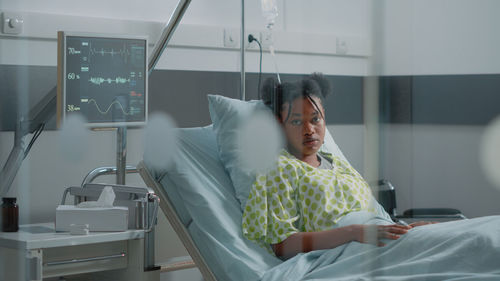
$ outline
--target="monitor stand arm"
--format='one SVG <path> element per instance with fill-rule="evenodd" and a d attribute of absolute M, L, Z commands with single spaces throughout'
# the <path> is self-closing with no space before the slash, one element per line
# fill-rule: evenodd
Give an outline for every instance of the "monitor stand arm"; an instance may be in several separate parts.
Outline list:
<path fill-rule="evenodd" d="M 8 158 L 3 167 L 0 173 L 0 196 L 4 196 L 8 192 L 13 181 L 24 159 L 26 148 L 26 144 L 24 140 L 26 136 L 18 129 L 16 129 L 14 141 L 14 145 L 10 153 Z M 18 122 L 22 123 L 23 121 Z M 17 126 L 20 127 L 20 125 Z"/>
<path fill-rule="evenodd" d="M 27 134 L 32 133 L 39 128 L 40 124 L 47 122 L 55 113 L 54 108 L 56 108 L 57 94 L 56 96 L 57 87 L 53 87 L 30 111 L 28 120 L 26 120 L 22 117 L 17 124 L 14 139 L 14 145 L 5 164 L 0 172 L 0 196 L 7 194 L 16 175 L 25 157 L 27 146 L 25 140 Z"/>
<path fill-rule="evenodd" d="M 116 180 L 117 184 L 125 185 L 126 166 L 127 144 L 127 128 L 125 126 L 117 128 L 117 144 L 116 157 L 117 155 L 116 164 L 117 171 L 116 176 Z"/>

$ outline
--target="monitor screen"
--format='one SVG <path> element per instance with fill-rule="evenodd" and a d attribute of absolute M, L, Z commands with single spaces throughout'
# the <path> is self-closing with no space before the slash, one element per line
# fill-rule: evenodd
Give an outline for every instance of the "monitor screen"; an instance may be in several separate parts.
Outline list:
<path fill-rule="evenodd" d="M 91 127 L 112 127 L 144 125 L 147 118 L 147 38 L 59 32 L 58 37 L 58 125 L 66 118 L 74 114 L 81 114 Z"/>

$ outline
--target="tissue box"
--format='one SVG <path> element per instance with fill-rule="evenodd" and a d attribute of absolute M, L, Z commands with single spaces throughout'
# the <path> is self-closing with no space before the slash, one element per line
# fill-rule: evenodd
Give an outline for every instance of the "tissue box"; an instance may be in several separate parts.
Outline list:
<path fill-rule="evenodd" d="M 118 206 L 110 207 L 95 207 L 83 208 L 72 205 L 59 205 L 56 209 L 56 220 L 55 225 L 56 231 L 70 231 L 70 224 L 89 224 L 89 231 L 126 231 L 128 228 L 128 217 L 129 211 L 127 207 Z"/>

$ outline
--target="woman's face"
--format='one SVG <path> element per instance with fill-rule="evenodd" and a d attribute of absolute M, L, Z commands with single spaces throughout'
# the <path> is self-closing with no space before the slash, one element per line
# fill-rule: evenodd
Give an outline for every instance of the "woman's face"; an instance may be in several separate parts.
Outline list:
<path fill-rule="evenodd" d="M 303 160 L 308 156 L 315 155 L 323 143 L 325 132 L 325 121 L 322 116 L 324 116 L 324 110 L 320 99 L 313 96 L 312 98 L 318 106 L 321 113 L 318 110 L 308 98 L 298 98 L 293 101 L 291 107 L 291 112 L 289 118 L 285 121 L 288 115 L 289 103 L 284 103 L 281 120 L 283 120 L 282 124 L 287 140 L 289 153 L 291 153 L 299 159 Z"/>

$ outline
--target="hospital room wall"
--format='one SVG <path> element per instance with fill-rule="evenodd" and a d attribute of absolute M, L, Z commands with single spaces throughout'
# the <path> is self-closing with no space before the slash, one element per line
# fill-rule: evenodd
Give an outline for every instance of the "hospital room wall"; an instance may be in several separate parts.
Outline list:
<path fill-rule="evenodd" d="M 399 211 L 412 207 L 454 207 L 462 210 L 467 217 L 500 214 L 499 202 L 500 190 L 487 180 L 480 164 L 479 154 L 483 134 L 489 121 L 500 112 L 498 95 L 500 64 L 500 36 L 497 30 L 500 22 L 496 12 L 500 10 L 500 2 L 492 0 L 479 1 L 453 0 L 431 1 L 388 0 L 382 2 L 383 6 L 376 15 L 378 28 L 374 33 L 375 56 L 374 71 L 385 79 L 400 83 L 400 95 L 407 98 L 396 102 L 400 108 L 392 108 L 408 118 L 384 123 L 381 129 L 381 168 L 382 177 L 389 179 L 397 186 Z M 431 91 L 435 87 L 448 90 Z M 466 82 L 477 83 L 474 87 Z M 428 100 L 422 103 L 424 96 Z"/>
<path fill-rule="evenodd" d="M 89 1 L 71 2 L 60 0 L 48 2 L 29 0 L 1 1 L 0 10 L 20 11 L 25 14 L 25 31 L 19 36 L 0 38 L 0 67 L 14 67 L 18 84 L 29 84 L 29 88 L 37 90 L 37 84 L 23 71 L 27 68 L 49 67 L 51 73 L 55 73 L 56 57 L 55 31 L 67 29 L 82 31 L 118 33 L 127 32 L 148 34 L 153 42 L 177 1 Z M 115 164 L 116 136 L 114 132 L 86 132 L 82 139 L 65 139 L 61 131 L 46 130 L 39 138 L 20 169 L 9 194 L 19 198 L 21 224 L 54 221 L 54 211 L 59 202 L 65 187 L 79 184 L 87 172 L 98 166 L 111 166 Z M 316 1 L 313 5 L 298 1 L 279 1 L 281 12 L 275 29 L 283 34 L 327 34 L 330 39 L 339 34 L 362 38 L 368 38 L 368 0 L 348 1 Z M 224 48 L 218 40 L 215 47 L 210 47 L 211 38 L 200 36 L 195 43 L 201 46 L 182 46 L 189 43 L 183 38 L 173 38 L 173 47 L 169 48 L 158 64 L 159 70 L 171 70 L 219 72 L 240 72 L 238 48 Z M 367 73 L 367 59 L 362 56 L 346 56 L 331 54 L 307 54 L 308 50 L 294 51 L 279 54 L 278 63 L 282 73 L 300 74 L 320 71 L 330 75 L 343 75 L 361 77 Z M 221 0 L 217 1 L 193 1 L 181 25 L 189 25 L 195 29 L 188 34 L 199 35 L 206 30 L 216 33 L 222 28 L 240 29 L 240 1 Z M 339 135 L 337 141 L 345 153 L 359 167 L 362 162 L 362 136 L 363 128 L 361 124 L 329 126 Z M 160 260 L 187 254 L 162 215 L 161 215 L 158 234 L 157 253 Z M 142 159 L 142 130 L 129 130 L 127 162 L 134 164 Z M 262 23 L 258 6 L 259 1 L 247 1 L 247 28 L 260 30 Z M 0 161 L 2 165 L 11 149 L 14 137 L 12 132 L 0 132 Z M 256 73 L 258 69 L 258 54 L 255 49 L 247 53 L 247 71 Z M 265 53 L 263 71 L 273 73 L 274 69 Z M 139 176 L 127 176 L 127 183 L 141 185 Z M 320 11 L 323 16 L 308 20 L 315 11 Z M 114 182 L 113 176 L 98 180 Z M 295 43 L 302 46 L 306 39 L 302 38 Z M 336 9 L 336 5 L 342 5 L 346 10 Z M 321 46 L 322 36 L 315 36 Z M 220 93 L 230 96 L 238 93 Z M 175 99 L 182 99 L 182 95 L 176 95 Z M 165 95 L 166 91 L 153 94 Z M 207 93 L 198 93 L 204 98 Z M 353 138 L 361 141 L 352 143 Z M 51 80 L 55 84 L 55 75 Z"/>

